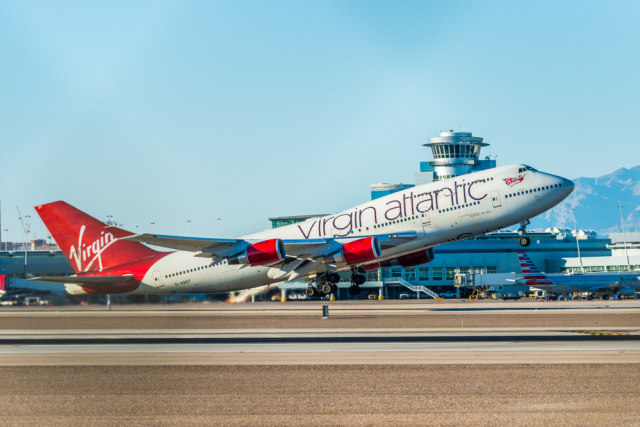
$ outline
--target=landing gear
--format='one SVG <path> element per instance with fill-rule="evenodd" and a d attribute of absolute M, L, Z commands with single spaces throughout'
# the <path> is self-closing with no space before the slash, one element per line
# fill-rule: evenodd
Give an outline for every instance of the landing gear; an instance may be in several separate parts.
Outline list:
<path fill-rule="evenodd" d="M 520 228 L 518 229 L 518 233 L 521 235 L 518 240 L 519 245 L 523 247 L 527 247 L 529 246 L 531 242 L 530 238 L 526 235 L 527 231 L 526 230 L 526 226 L 530 224 L 530 220 L 525 220 L 519 224 Z"/>
<path fill-rule="evenodd" d="M 333 284 L 335 284 L 339 282 L 340 280 L 340 276 L 336 273 L 328 273 L 326 276 L 327 281 Z"/>
<path fill-rule="evenodd" d="M 359 267 L 354 267 L 353 269 L 352 267 L 351 281 L 354 285 L 359 286 L 366 282 L 365 270 Z"/>
<path fill-rule="evenodd" d="M 529 237 L 525 236 L 521 236 L 518 240 L 519 245 L 523 247 L 525 247 L 529 246 L 531 242 Z"/>
<path fill-rule="evenodd" d="M 309 280 L 307 288 L 305 292 L 307 297 L 311 298 L 318 297 L 323 297 L 333 293 L 337 293 L 338 288 L 336 284 L 340 281 L 340 276 L 336 273 L 326 273 L 315 277 Z"/>
<path fill-rule="evenodd" d="M 365 283 L 366 279 L 366 278 L 364 275 L 360 274 L 354 274 L 356 275 L 352 275 L 351 280 L 354 285 L 359 286 Z"/>
<path fill-rule="evenodd" d="M 352 268 L 351 280 L 352 284 L 349 289 L 350 295 L 357 295 L 361 293 L 360 285 L 364 284 L 366 280 L 366 276 L 364 275 L 365 271 L 361 268 Z"/>
<path fill-rule="evenodd" d="M 321 283 L 323 284 L 318 285 L 318 289 L 323 293 L 325 294 L 329 294 L 333 293 L 333 290 L 335 285 L 331 283 L 327 282 Z"/>

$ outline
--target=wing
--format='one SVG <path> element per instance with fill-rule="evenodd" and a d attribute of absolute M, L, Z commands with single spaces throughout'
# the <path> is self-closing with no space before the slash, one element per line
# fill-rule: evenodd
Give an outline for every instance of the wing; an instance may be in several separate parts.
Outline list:
<path fill-rule="evenodd" d="M 587 292 L 595 293 L 600 292 L 606 292 L 611 291 L 615 292 L 619 291 L 623 284 L 623 280 L 621 279 L 620 281 L 612 282 L 608 284 L 594 286 L 588 289 Z"/>
<path fill-rule="evenodd" d="M 156 246 L 179 250 L 206 253 L 211 255 L 229 256 L 235 247 L 245 241 L 234 239 L 198 238 L 177 236 L 150 234 L 144 234 L 137 234 L 120 238 L 126 240 L 131 240 Z"/>
<path fill-rule="evenodd" d="M 330 268 L 335 269 L 335 265 L 331 261 L 333 256 L 339 254 L 343 244 L 369 236 L 354 236 L 352 237 L 344 237 L 312 239 L 282 239 L 286 255 L 284 260 L 271 265 L 279 270 L 275 273 L 274 278 L 278 279 L 289 275 L 287 281 L 310 274 L 326 263 Z M 194 238 L 190 237 L 149 234 L 136 234 L 120 238 L 158 246 L 179 250 L 195 252 L 197 256 L 226 258 L 238 255 L 250 245 L 257 242 L 237 239 Z M 373 235 L 379 242 L 382 250 L 387 250 L 415 239 L 419 235 L 414 231 L 398 233 Z M 244 269 L 246 263 L 238 267 Z"/>
<path fill-rule="evenodd" d="M 36 281 L 53 283 L 64 284 L 73 284 L 91 286 L 107 286 L 112 285 L 130 280 L 133 276 L 131 273 L 126 275 L 116 276 L 50 276 L 31 278 L 27 280 L 32 281 Z"/>
<path fill-rule="evenodd" d="M 310 274 L 321 267 L 322 264 L 326 264 L 331 270 L 337 267 L 330 259 L 339 253 L 344 243 L 370 236 L 358 236 L 350 238 L 308 239 L 292 240 L 284 240 L 287 256 L 287 260 L 280 266 L 278 271 L 273 275 L 274 279 L 278 279 L 287 276 L 287 280 L 293 280 Z M 413 231 L 409 232 L 379 235 L 374 235 L 378 240 L 383 251 L 408 242 L 417 238 L 417 233 Z"/>

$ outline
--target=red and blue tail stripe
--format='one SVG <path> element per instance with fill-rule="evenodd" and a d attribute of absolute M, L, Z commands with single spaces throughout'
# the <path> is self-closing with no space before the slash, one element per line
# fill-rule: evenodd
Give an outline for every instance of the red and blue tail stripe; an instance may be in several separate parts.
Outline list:
<path fill-rule="evenodd" d="M 553 281 L 552 283 L 545 274 L 541 272 L 538 268 L 531 260 L 526 253 L 518 251 L 518 256 L 523 277 L 526 281 L 528 285 L 532 286 L 539 285 L 549 286 L 553 285 Z"/>

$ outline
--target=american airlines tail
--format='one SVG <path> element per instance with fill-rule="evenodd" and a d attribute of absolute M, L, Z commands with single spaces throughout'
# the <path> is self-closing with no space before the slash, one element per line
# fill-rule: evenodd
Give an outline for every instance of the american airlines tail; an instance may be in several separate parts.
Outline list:
<path fill-rule="evenodd" d="M 60 248 L 69 259 L 72 267 L 76 273 L 96 272 L 112 267 L 151 257 L 159 253 L 138 242 L 119 240 L 119 238 L 132 235 L 134 233 L 115 227 L 111 227 L 62 201 L 58 201 L 34 207 Z"/>
<path fill-rule="evenodd" d="M 525 284 L 532 287 L 546 287 L 554 285 L 545 274 L 541 272 L 528 256 L 527 254 L 520 251 L 518 251 L 518 256 L 522 273 Z"/>

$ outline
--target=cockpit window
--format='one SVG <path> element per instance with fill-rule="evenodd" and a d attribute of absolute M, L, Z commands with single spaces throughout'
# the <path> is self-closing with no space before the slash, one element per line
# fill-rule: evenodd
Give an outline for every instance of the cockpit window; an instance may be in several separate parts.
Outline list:
<path fill-rule="evenodd" d="M 527 170 L 536 172 L 537 171 L 536 169 L 531 167 L 527 165 L 521 165 L 524 167 L 519 168 L 519 173 L 523 172 Z"/>

